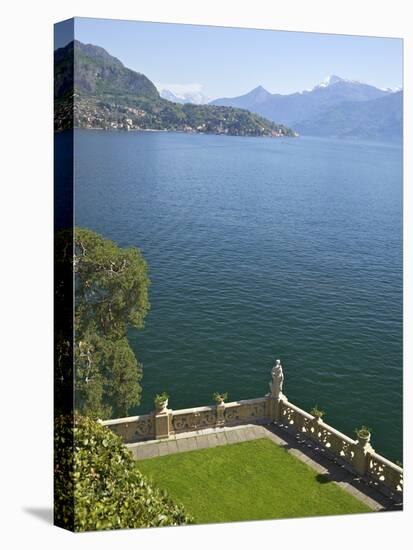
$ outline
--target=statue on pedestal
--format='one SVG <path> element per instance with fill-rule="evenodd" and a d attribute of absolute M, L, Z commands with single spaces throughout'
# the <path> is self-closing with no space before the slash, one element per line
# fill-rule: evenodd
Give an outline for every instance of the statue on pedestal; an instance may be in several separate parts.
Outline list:
<path fill-rule="evenodd" d="M 271 392 L 271 396 L 277 399 L 279 399 L 282 394 L 282 390 L 284 378 L 281 362 L 278 358 L 275 364 L 272 369 L 271 372 L 272 379 L 270 383 L 269 382 Z"/>

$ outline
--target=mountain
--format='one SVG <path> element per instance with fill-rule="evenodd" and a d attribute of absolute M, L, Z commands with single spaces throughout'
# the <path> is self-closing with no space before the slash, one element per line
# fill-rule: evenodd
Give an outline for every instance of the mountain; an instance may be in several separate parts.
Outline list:
<path fill-rule="evenodd" d="M 325 110 L 312 117 L 301 122 L 297 122 L 295 126 L 301 134 L 326 137 L 352 137 L 372 140 L 376 139 L 401 140 L 403 135 L 403 91 L 391 93 L 379 98 L 366 101 L 349 101 L 341 103 Z"/>
<path fill-rule="evenodd" d="M 229 106 L 241 108 L 258 112 L 260 106 L 264 104 L 271 99 L 273 95 L 260 85 L 244 95 L 233 98 L 223 98 L 214 100 L 209 103 L 213 105 Z"/>
<path fill-rule="evenodd" d="M 290 129 L 242 109 L 209 105 L 178 104 L 162 98 L 155 86 L 146 76 L 125 67 L 120 60 L 112 56 L 103 48 L 77 41 L 73 41 L 64 47 L 56 50 L 54 56 L 55 81 L 54 85 L 55 107 L 55 130 L 61 130 L 73 127 L 115 129 L 143 129 L 195 132 L 250 136 L 293 136 L 294 132 Z"/>
<path fill-rule="evenodd" d="M 60 97 L 72 89 L 72 83 L 74 79 L 74 87 L 77 92 L 87 95 L 126 95 L 143 96 L 157 99 L 159 95 L 155 86 L 146 76 L 126 68 L 118 59 L 110 55 L 102 48 L 88 44 L 84 44 L 76 40 L 64 47 L 56 50 L 54 59 L 55 65 L 55 96 Z"/>
<path fill-rule="evenodd" d="M 336 75 L 331 75 L 327 77 L 320 83 L 318 84 L 313 88 L 319 88 L 326 87 L 330 86 L 339 82 L 345 81 L 346 80 Z"/>
<path fill-rule="evenodd" d="M 190 103 L 199 105 L 203 104 L 207 104 L 211 101 L 207 96 L 200 91 L 187 92 L 180 94 L 176 94 L 171 91 L 167 89 L 160 89 L 159 92 L 161 97 L 170 101 L 181 104 Z"/>
<path fill-rule="evenodd" d="M 328 125 L 323 135 L 337 135 L 345 134 L 348 130 L 345 119 L 338 117 L 338 111 L 343 118 L 346 112 L 358 112 L 355 107 L 359 103 L 371 101 L 390 96 L 393 92 L 389 90 L 383 90 L 367 84 L 356 81 L 344 79 L 336 75 L 331 75 L 323 81 L 310 90 L 285 95 L 269 93 L 260 86 L 247 94 L 233 98 L 216 99 L 210 104 L 226 106 L 241 107 L 257 113 L 271 120 L 275 120 L 292 127 L 304 135 L 319 135 L 323 130 L 314 122 L 319 121 L 320 125 L 324 119 L 327 124 L 328 117 L 327 113 L 329 110 L 332 118 L 334 110 L 338 106 L 336 126 Z M 349 102 L 348 110 L 343 106 L 345 102 Z M 371 110 L 372 114 L 376 110 L 373 104 Z M 371 112 L 366 108 L 364 116 Z M 330 134 L 326 131 L 335 132 Z M 340 129 L 340 119 L 342 124 Z"/>
<path fill-rule="evenodd" d="M 345 101 L 363 101 L 382 97 L 390 93 L 369 85 L 354 81 L 348 80 L 332 75 L 310 90 L 285 95 L 279 94 L 271 94 L 261 86 L 244 95 L 233 98 L 225 98 L 213 100 L 210 104 L 245 108 L 273 120 L 277 119 L 283 123 L 293 125 L 297 122 L 315 115 L 322 110 Z"/>

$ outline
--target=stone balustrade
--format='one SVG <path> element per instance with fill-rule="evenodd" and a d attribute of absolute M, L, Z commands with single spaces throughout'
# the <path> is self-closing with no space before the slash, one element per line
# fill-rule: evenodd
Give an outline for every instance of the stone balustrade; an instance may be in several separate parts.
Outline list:
<path fill-rule="evenodd" d="M 175 434 L 185 432 L 213 427 L 217 425 L 218 416 L 216 407 L 210 406 L 206 406 L 200 407 L 178 410 L 179 411 L 170 411 L 171 417 L 171 432 Z"/>
<path fill-rule="evenodd" d="M 135 416 L 101 421 L 102 424 L 110 428 L 115 433 L 121 437 L 123 441 L 127 444 L 143 440 L 154 439 L 156 438 L 155 427 L 155 414 L 147 414 L 145 415 Z"/>
<path fill-rule="evenodd" d="M 357 442 L 344 434 L 291 403 L 283 396 L 280 400 L 280 412 L 279 417 L 275 419 L 279 425 L 295 432 L 303 435 L 318 443 L 327 451 L 336 458 L 340 458 L 349 463 L 353 462 L 355 454 L 354 449 L 357 444 Z"/>
<path fill-rule="evenodd" d="M 272 371 L 272 379 L 270 383 L 270 392 L 265 397 L 224 403 L 212 406 L 206 406 L 175 410 L 165 407 L 150 414 L 102 421 L 103 425 L 107 426 L 122 438 L 126 444 L 147 440 L 168 438 L 177 434 L 205 429 L 246 424 L 275 424 L 297 436 L 310 440 L 331 458 L 337 461 L 348 470 L 363 478 L 387 496 L 401 502 L 403 493 L 403 472 L 402 468 L 376 453 L 370 443 L 370 436 L 354 440 L 288 401 L 287 397 L 282 393 L 283 377 L 281 364 L 278 360 Z"/>
<path fill-rule="evenodd" d="M 278 425 L 296 434 L 300 434 L 316 443 L 332 458 L 337 460 L 348 470 L 366 479 L 370 483 L 376 486 L 382 493 L 396 501 L 401 501 L 403 492 L 403 469 L 375 452 L 370 443 L 370 437 L 354 440 L 303 410 L 289 402 L 283 395 L 279 403 L 279 417 L 273 419 Z"/>
<path fill-rule="evenodd" d="M 373 481 L 384 493 L 393 498 L 396 497 L 396 500 L 401 500 L 403 493 L 403 469 L 397 465 L 378 454 L 373 451 L 368 454 L 368 459 L 367 474 Z"/>

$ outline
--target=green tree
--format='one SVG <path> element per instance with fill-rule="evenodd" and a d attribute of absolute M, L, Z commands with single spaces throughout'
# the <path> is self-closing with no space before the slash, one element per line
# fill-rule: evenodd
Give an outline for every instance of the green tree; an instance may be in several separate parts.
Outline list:
<path fill-rule="evenodd" d="M 74 234 L 75 310 L 75 397 L 76 408 L 93 415 L 108 416 L 112 413 L 125 416 L 131 407 L 139 403 L 141 391 L 139 383 L 142 377 L 142 369 L 129 345 L 126 336 L 127 326 L 139 328 L 144 327 L 144 318 L 149 308 L 148 293 L 149 281 L 146 262 L 137 248 L 122 249 L 112 242 L 89 230 L 76 228 Z"/>
<path fill-rule="evenodd" d="M 59 263 L 71 263 L 71 271 L 74 275 L 74 340 L 73 359 L 75 368 L 74 383 L 76 410 L 94 417 L 125 416 L 131 407 L 140 403 L 142 368 L 129 345 L 126 335 L 127 327 L 142 328 L 149 308 L 148 292 L 149 282 L 147 265 L 138 248 L 120 248 L 114 243 L 87 229 L 75 228 L 73 232 L 65 231 L 58 236 L 56 246 Z M 57 383 L 70 375 L 70 354 L 63 355 L 71 338 L 67 334 L 57 342 L 57 359 Z M 62 357 L 68 359 L 60 365 L 58 360 Z M 66 271 L 58 268 L 57 273 Z"/>
<path fill-rule="evenodd" d="M 166 493 L 153 486 L 141 473 L 129 450 L 125 448 L 120 438 L 108 429 L 92 419 L 76 415 L 74 419 L 70 416 L 58 416 L 55 421 L 55 438 L 54 442 L 55 460 L 54 494 L 55 498 L 55 524 L 73 531 L 82 531 L 175 525 L 192 523 L 192 518 L 186 514 L 182 506 L 173 502 Z"/>

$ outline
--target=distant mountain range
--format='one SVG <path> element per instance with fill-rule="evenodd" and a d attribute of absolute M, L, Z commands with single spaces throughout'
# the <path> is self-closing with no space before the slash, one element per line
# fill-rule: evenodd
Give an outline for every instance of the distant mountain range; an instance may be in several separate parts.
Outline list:
<path fill-rule="evenodd" d="M 397 140 L 402 139 L 403 117 L 403 91 L 385 90 L 363 83 L 332 75 L 310 90 L 284 95 L 271 93 L 259 86 L 243 96 L 217 99 L 205 104 L 207 99 L 200 91 L 175 94 L 169 90 L 161 90 L 161 95 L 154 84 L 144 75 L 125 67 L 122 62 L 100 47 L 75 41 L 55 51 L 55 128 L 59 130 L 70 127 L 123 129 L 146 129 L 256 136 L 295 136 L 293 129 L 304 135 L 374 139 Z"/>
<path fill-rule="evenodd" d="M 232 98 L 223 98 L 214 100 L 209 104 L 243 108 L 292 127 L 301 134 L 330 137 L 348 137 L 370 139 L 388 139 L 393 140 L 402 138 L 403 91 L 383 90 L 367 84 L 332 75 L 311 90 L 284 95 L 280 94 L 272 94 L 260 86 L 244 95 Z"/>
<path fill-rule="evenodd" d="M 230 107 L 207 105 L 181 104 L 169 101 L 161 97 L 154 84 L 144 75 L 127 68 L 116 58 L 100 47 L 72 40 L 66 47 L 55 50 L 54 61 L 55 130 L 61 130 L 74 127 L 133 130 L 163 130 L 248 136 L 293 136 L 294 132 L 290 129 L 246 110 Z"/>
<path fill-rule="evenodd" d="M 207 104 L 212 100 L 200 91 L 187 92 L 179 94 L 178 93 L 174 93 L 170 90 L 166 89 L 160 89 L 159 92 L 161 97 L 170 101 L 181 104 L 190 103 L 198 105 Z"/>
<path fill-rule="evenodd" d="M 310 135 L 324 137 L 338 136 L 365 139 L 377 139 L 393 141 L 402 139 L 403 116 L 403 92 L 399 91 L 379 98 L 366 101 L 346 101 L 324 110 L 305 121 L 300 122 L 296 126 L 303 135 Z"/>

